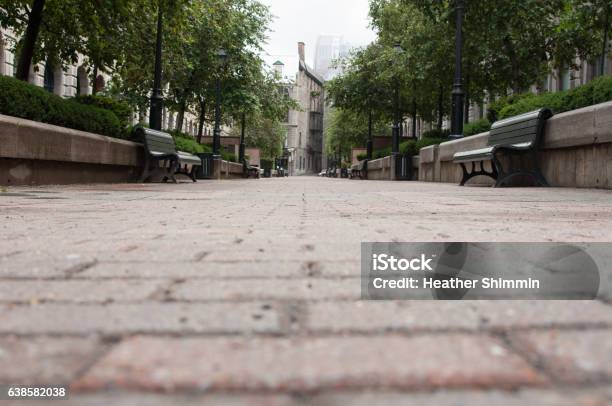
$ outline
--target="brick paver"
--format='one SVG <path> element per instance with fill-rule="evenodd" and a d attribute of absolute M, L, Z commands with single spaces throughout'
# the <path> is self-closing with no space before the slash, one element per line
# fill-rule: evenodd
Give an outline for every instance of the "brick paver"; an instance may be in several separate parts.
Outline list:
<path fill-rule="evenodd" d="M 171 185 L 137 184 L 9 188 L 0 198 L 0 383 L 42 384 L 70 383 L 74 390 L 69 404 L 246 404 L 295 405 L 309 403 L 328 405 L 364 404 L 533 404 L 602 405 L 612 402 L 612 347 L 612 272 L 602 264 L 602 284 L 598 301 L 360 302 L 360 241 L 612 241 L 612 195 L 611 191 L 558 189 L 495 189 L 437 184 L 351 181 L 338 179 L 287 178 Z"/>

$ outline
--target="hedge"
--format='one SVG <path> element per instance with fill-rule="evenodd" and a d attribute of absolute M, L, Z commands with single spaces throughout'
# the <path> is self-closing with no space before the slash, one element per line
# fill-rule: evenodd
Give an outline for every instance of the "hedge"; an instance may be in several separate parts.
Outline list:
<path fill-rule="evenodd" d="M 189 135 L 185 133 L 175 130 L 167 131 L 173 136 L 177 150 L 187 152 L 193 154 L 212 152 L 212 148 L 207 145 L 203 145 L 198 143 L 196 139 Z"/>
<path fill-rule="evenodd" d="M 118 118 L 113 112 L 93 106 L 81 104 L 71 99 L 64 99 L 48 92 L 42 88 L 7 76 L 0 76 L 0 114 L 12 116 L 84 131 L 105 135 L 117 138 L 126 138 L 126 133 Z"/>
<path fill-rule="evenodd" d="M 465 136 L 469 136 L 482 133 L 490 130 L 491 124 L 487 118 L 483 118 L 483 119 L 464 124 L 464 128 L 463 135 Z"/>
<path fill-rule="evenodd" d="M 110 111 L 114 113 L 124 127 L 128 127 L 131 122 L 132 111 L 130 107 L 127 103 L 115 100 L 111 98 L 98 95 L 82 95 L 74 97 L 74 100 L 79 103 L 87 105 L 90 105 Z"/>
<path fill-rule="evenodd" d="M 441 137 L 437 138 L 429 137 L 424 137 L 418 140 L 409 140 L 404 142 L 400 144 L 400 153 L 414 156 L 419 154 L 420 149 L 432 145 L 437 145 L 441 143 L 449 140 L 448 137 Z"/>
<path fill-rule="evenodd" d="M 612 100 L 612 76 L 609 75 L 600 77 L 584 85 L 570 90 L 552 93 L 546 93 L 539 95 L 525 95 L 516 99 L 513 103 L 505 105 L 499 112 L 498 119 L 503 119 L 545 107 L 551 108 L 555 114 L 606 102 Z"/>

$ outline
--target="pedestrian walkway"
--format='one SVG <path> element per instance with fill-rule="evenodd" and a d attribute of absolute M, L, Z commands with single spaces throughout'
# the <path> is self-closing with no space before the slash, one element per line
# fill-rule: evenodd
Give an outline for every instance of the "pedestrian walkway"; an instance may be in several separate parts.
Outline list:
<path fill-rule="evenodd" d="M 360 302 L 360 242 L 365 241 L 560 241 L 569 242 L 612 241 L 612 191 L 541 188 L 497 189 L 411 182 L 372 182 L 308 177 L 171 184 L 132 184 L 10 188 L 0 195 L 0 384 L 43 385 L 71 384 L 70 404 L 224 404 L 299 405 L 309 402 L 328 405 L 421 404 L 428 402 L 478 405 L 503 404 L 597 405 L 612 402 L 612 279 L 608 273 L 602 283 L 603 299 L 589 302 L 528 301 L 436 302 L 430 301 Z"/>

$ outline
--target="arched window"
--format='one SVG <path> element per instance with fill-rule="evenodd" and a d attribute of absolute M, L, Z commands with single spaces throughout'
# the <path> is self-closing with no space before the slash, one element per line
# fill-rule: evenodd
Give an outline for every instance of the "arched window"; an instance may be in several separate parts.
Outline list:
<path fill-rule="evenodd" d="M 96 78 L 95 83 L 95 87 L 97 92 L 104 90 L 105 86 L 105 81 L 103 76 L 102 75 L 98 75 Z"/>
<path fill-rule="evenodd" d="M 54 91 L 55 85 L 55 76 L 54 71 L 52 67 L 48 61 L 46 64 L 45 62 L 43 81 L 43 85 L 44 89 L 51 93 L 55 92 Z"/>

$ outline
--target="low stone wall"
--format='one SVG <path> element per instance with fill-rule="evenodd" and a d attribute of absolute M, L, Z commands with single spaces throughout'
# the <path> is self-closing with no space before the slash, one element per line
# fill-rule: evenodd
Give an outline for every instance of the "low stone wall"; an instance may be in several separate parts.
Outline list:
<path fill-rule="evenodd" d="M 143 148 L 141 144 L 61 127 L 8 116 L 0 115 L 0 185 L 21 185 L 105 182 L 127 182 L 136 180 L 141 171 L 143 159 Z"/>
<path fill-rule="evenodd" d="M 556 115 L 547 122 L 539 162 L 542 171 L 551 186 L 570 187 L 612 188 L 612 102 L 608 102 Z M 457 152 L 486 147 L 488 138 L 488 132 L 421 149 L 420 154 L 419 180 L 433 182 L 442 182 L 459 183 L 462 174 L 460 166 L 452 163 L 452 157 Z M 470 180 L 469 184 L 493 184 L 488 177 L 478 177 Z M 484 167 L 490 170 L 490 162 Z"/>
<path fill-rule="evenodd" d="M 213 179 L 238 179 L 243 177 L 243 165 L 239 163 L 231 162 L 219 159 L 213 161 L 213 170 L 214 172 Z"/>
<path fill-rule="evenodd" d="M 369 161 L 367 167 L 367 174 L 368 180 L 395 180 L 395 163 L 391 156 L 385 157 Z M 419 157 L 415 156 L 412 160 L 413 172 L 413 179 L 418 180 L 419 162 Z M 352 168 L 358 166 L 358 164 L 352 166 Z"/>

